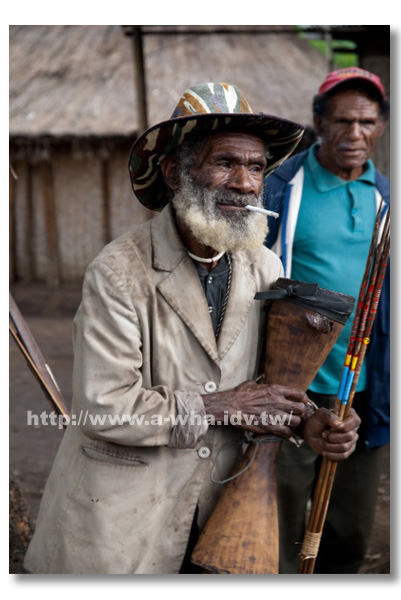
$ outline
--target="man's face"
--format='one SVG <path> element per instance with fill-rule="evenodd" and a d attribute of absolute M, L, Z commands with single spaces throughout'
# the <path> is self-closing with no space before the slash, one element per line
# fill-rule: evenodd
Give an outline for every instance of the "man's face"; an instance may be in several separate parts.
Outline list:
<path fill-rule="evenodd" d="M 263 174 L 266 164 L 265 149 L 262 140 L 256 136 L 240 132 L 228 132 L 211 135 L 206 145 L 200 153 L 196 164 L 191 173 L 195 181 L 201 186 L 209 190 L 231 191 L 241 195 L 254 195 L 254 201 L 257 199 L 263 187 Z M 219 209 L 224 213 L 243 210 L 240 201 L 232 204 L 218 204 Z"/>
<path fill-rule="evenodd" d="M 172 203 L 177 215 L 191 233 L 191 237 L 203 245 L 219 251 L 234 251 L 262 246 L 267 232 L 267 221 L 265 216 L 247 211 L 244 207 L 249 204 L 262 206 L 263 182 L 263 173 L 266 165 L 265 148 L 262 140 L 255 136 L 243 133 L 231 132 L 213 134 L 200 151 L 195 164 L 188 172 L 181 168 L 179 189 L 175 193 Z"/>
<path fill-rule="evenodd" d="M 371 156 L 377 141 L 383 133 L 385 125 L 379 114 L 379 104 L 371 100 L 365 93 L 351 90 L 345 90 L 332 97 L 329 101 L 329 108 L 328 115 L 323 117 L 316 116 L 314 120 L 316 131 L 321 140 L 317 156 L 320 163 L 334 174 L 346 180 L 354 180 L 362 174 L 365 163 Z"/>

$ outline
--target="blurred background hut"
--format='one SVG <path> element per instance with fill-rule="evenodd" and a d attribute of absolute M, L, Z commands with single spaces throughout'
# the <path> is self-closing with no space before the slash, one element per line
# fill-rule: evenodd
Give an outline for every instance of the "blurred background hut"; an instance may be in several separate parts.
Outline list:
<path fill-rule="evenodd" d="M 169 117 L 183 90 L 190 85 L 203 81 L 224 81 L 236 84 L 245 94 L 255 112 L 261 111 L 286 117 L 311 127 L 311 100 L 326 73 L 338 67 L 339 49 L 348 62 L 378 72 L 389 92 L 389 26 L 185 26 L 70 26 L 29 26 L 10 26 L 10 281 L 23 283 L 38 282 L 52 288 L 81 282 L 86 267 L 105 243 L 152 216 L 135 198 L 130 186 L 127 164 L 130 147 L 135 139 L 147 126 Z M 375 159 L 378 167 L 389 174 L 388 140 L 386 136 Z"/>

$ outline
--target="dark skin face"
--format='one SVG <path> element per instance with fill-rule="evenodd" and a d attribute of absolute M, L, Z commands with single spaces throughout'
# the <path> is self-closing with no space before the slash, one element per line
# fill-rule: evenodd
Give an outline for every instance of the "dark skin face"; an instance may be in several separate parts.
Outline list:
<path fill-rule="evenodd" d="M 378 140 L 384 131 L 385 123 L 380 116 L 378 103 L 373 101 L 363 92 L 351 90 L 343 90 L 329 100 L 329 111 L 327 116 L 314 116 L 314 123 L 317 134 L 322 139 L 317 155 L 320 164 L 337 176 L 345 180 L 355 180 L 363 173 L 365 163 L 371 156 Z"/>
<path fill-rule="evenodd" d="M 192 171 L 192 176 L 198 184 L 212 190 L 216 189 L 229 190 L 244 194 L 253 193 L 257 198 L 263 186 L 263 174 L 266 163 L 264 144 L 260 138 L 249 134 L 229 132 L 230 133 L 218 133 L 211 136 L 208 143 L 199 156 L 196 164 Z M 235 206 L 219 205 L 219 209 L 226 213 L 231 211 L 244 210 L 242 206 Z"/>
<path fill-rule="evenodd" d="M 234 191 L 240 194 L 248 194 L 253 193 L 256 199 L 263 188 L 263 174 L 266 163 L 264 143 L 259 137 L 241 132 L 220 132 L 210 136 L 206 145 L 200 153 L 191 174 L 195 181 L 200 185 L 211 190 L 216 189 Z M 178 227 L 187 248 L 196 255 L 207 258 L 215 256 L 217 251 L 204 245 L 192 235 L 184 222 L 178 221 Z M 180 184 L 175 157 L 167 156 L 161 166 L 167 185 L 173 190 L 177 190 Z M 236 213 L 245 211 L 244 207 L 247 203 L 245 199 L 242 206 L 223 205 L 219 204 L 218 207 L 227 218 L 234 217 Z"/>

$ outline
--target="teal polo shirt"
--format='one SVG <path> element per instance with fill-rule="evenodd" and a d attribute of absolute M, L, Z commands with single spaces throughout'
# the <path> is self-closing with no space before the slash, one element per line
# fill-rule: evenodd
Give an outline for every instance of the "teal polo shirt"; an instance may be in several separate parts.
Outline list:
<path fill-rule="evenodd" d="M 345 181 L 321 166 L 315 156 L 318 145 L 314 144 L 310 149 L 304 164 L 304 184 L 299 214 L 294 237 L 291 278 L 302 281 L 318 283 L 320 287 L 353 296 L 357 302 L 374 226 L 376 214 L 375 187 L 375 172 L 373 164 L 370 160 L 366 164 L 364 173 L 355 181 Z M 324 394 L 337 394 L 354 315 L 353 312 L 331 352 L 310 387 L 313 392 Z M 366 389 L 366 368 L 363 364 L 356 391 Z"/>

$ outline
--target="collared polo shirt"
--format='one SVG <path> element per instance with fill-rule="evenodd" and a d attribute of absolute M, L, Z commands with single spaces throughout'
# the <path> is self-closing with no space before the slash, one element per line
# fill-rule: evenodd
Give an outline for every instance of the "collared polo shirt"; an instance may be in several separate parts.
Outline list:
<path fill-rule="evenodd" d="M 315 155 L 318 145 L 314 144 L 310 149 L 304 164 L 304 184 L 300 208 L 294 237 L 292 271 L 291 278 L 303 281 L 318 283 L 320 287 L 350 295 L 357 300 L 367 258 L 376 216 L 375 185 L 375 173 L 373 163 L 369 160 L 362 175 L 356 181 L 346 181 L 338 177 L 320 165 Z M 313 392 L 326 394 L 336 394 L 341 374 L 353 320 L 354 311 L 343 329 L 334 347 L 310 387 Z M 366 372 L 363 365 L 358 381 L 357 392 L 366 388 Z"/>

